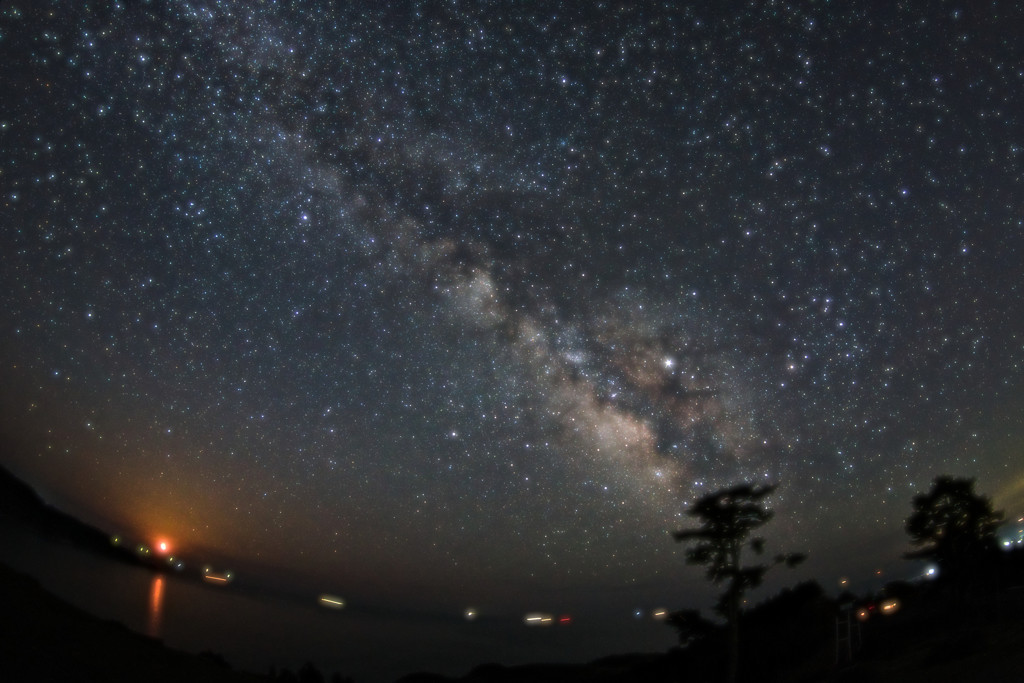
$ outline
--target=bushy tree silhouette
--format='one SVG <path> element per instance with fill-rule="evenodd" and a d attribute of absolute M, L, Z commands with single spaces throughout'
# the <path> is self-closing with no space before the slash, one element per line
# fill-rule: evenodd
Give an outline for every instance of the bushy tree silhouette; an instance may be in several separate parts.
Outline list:
<path fill-rule="evenodd" d="M 911 537 L 912 544 L 921 548 L 906 554 L 908 558 L 930 559 L 938 565 L 941 579 L 960 590 L 968 590 L 976 577 L 980 567 L 997 547 L 996 531 L 1001 523 L 1003 512 L 993 510 L 990 499 L 974 492 L 974 480 L 943 475 L 935 479 L 930 491 L 913 497 L 913 512 L 906 522 L 906 531 Z"/>
<path fill-rule="evenodd" d="M 775 486 L 756 487 L 748 483 L 706 495 L 698 500 L 687 513 L 701 521 L 698 528 L 672 532 L 677 542 L 695 542 L 687 552 L 687 564 L 707 566 L 706 577 L 716 584 L 726 583 L 726 589 L 719 599 L 717 609 L 726 619 L 729 631 L 729 648 L 726 680 L 731 683 L 736 680 L 739 660 L 739 617 L 742 598 L 745 593 L 761 584 L 771 564 L 742 565 L 742 551 L 747 545 L 758 557 L 764 553 L 765 539 L 758 537 L 748 539 L 752 532 L 769 521 L 774 514 L 764 507 L 762 500 L 775 490 Z M 806 558 L 800 554 L 776 555 L 773 564 L 795 566 Z"/>

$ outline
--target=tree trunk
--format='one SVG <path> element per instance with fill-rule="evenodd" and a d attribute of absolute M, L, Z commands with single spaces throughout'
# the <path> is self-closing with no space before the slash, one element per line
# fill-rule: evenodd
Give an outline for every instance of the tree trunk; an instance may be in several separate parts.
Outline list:
<path fill-rule="evenodd" d="M 728 652 L 727 683 L 736 683 L 738 674 L 739 654 L 739 614 L 738 595 L 734 595 L 730 600 L 729 617 L 729 648 Z"/>
<path fill-rule="evenodd" d="M 740 548 L 739 543 L 734 541 L 732 550 L 733 560 L 733 566 L 737 573 L 732 580 L 732 584 L 729 589 L 728 614 L 729 638 L 726 683 L 736 683 L 738 675 L 739 655 L 739 625 L 740 599 L 741 595 L 740 584 L 741 579 L 739 574 Z"/>

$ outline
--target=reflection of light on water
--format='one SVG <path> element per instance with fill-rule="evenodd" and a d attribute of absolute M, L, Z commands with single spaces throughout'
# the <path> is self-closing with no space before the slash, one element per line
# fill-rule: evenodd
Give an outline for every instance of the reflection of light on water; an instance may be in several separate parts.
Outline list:
<path fill-rule="evenodd" d="M 160 575 L 155 575 L 152 580 L 150 591 L 147 627 L 147 635 L 159 639 L 161 630 L 162 620 L 164 581 L 164 577 Z"/>

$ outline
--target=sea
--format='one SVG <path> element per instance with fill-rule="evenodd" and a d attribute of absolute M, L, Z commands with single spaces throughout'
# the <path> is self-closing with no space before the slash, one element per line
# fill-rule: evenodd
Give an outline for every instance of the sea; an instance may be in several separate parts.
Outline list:
<path fill-rule="evenodd" d="M 281 591 L 242 589 L 243 583 L 205 582 L 196 578 L 121 562 L 63 541 L 40 536 L 28 528 L 0 528 L 0 562 L 35 578 L 46 590 L 98 617 L 122 623 L 130 629 L 161 640 L 168 647 L 193 653 L 212 652 L 222 656 L 233 668 L 262 674 L 287 667 L 295 671 L 309 661 L 328 677 L 333 671 L 362 683 L 387 683 L 411 672 L 424 671 L 461 677 L 480 664 L 583 663 L 605 656 L 635 652 L 663 652 L 674 644 L 674 633 L 662 623 L 628 614 L 558 623 L 561 615 L 554 615 L 554 623 L 530 626 L 523 615 L 477 615 L 470 620 L 462 613 L 415 612 L 369 605 L 339 606 Z"/>

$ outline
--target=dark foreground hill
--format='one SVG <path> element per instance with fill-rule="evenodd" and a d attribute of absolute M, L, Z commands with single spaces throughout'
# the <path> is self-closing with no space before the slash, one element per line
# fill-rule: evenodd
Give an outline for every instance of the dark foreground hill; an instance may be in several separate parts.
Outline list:
<path fill-rule="evenodd" d="M 133 632 L 117 622 L 100 619 L 66 603 L 46 591 L 34 580 L 0 564 L 0 680 L 13 683 L 45 681 L 64 682 L 130 681 L 144 683 L 184 682 L 211 683 L 258 683 L 271 679 L 232 670 L 216 655 L 194 655 L 167 648 L 159 641 Z"/>
<path fill-rule="evenodd" d="M 1024 680 L 1024 589 L 1014 588 L 984 595 L 948 600 L 923 596 L 896 615 L 871 619 L 864 631 L 864 645 L 852 666 L 835 672 L 825 680 L 843 683 L 881 682 L 934 683 L 981 681 L 988 683 L 1018 683 Z"/>

